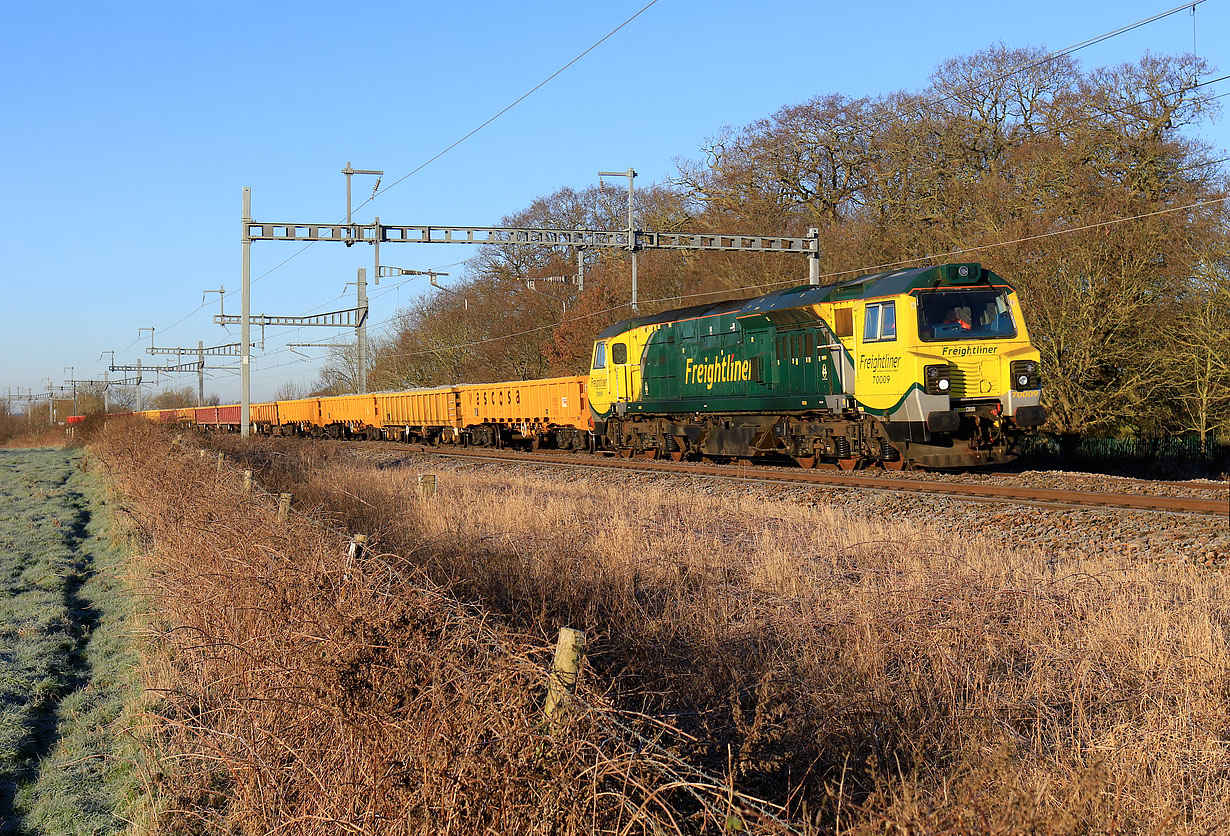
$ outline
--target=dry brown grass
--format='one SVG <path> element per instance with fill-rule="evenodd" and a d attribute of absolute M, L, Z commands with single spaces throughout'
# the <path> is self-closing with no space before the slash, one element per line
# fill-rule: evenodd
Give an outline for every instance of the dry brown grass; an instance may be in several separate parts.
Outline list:
<path fill-rule="evenodd" d="M 69 442 L 65 429 L 61 427 L 43 427 L 39 429 L 16 434 L 4 440 L 2 446 L 9 449 L 52 448 L 58 448 L 66 446 Z"/>
<path fill-rule="evenodd" d="M 159 832 L 258 833 L 656 833 L 719 829 L 730 814 L 760 832 L 781 831 L 753 800 L 743 799 L 721 780 L 698 774 L 650 737 L 673 733 L 665 725 L 612 709 L 602 695 L 590 690 L 588 708 L 555 733 L 543 723 L 542 708 L 551 646 L 490 619 L 481 609 L 461 603 L 409 562 L 373 552 L 351 561 L 345 539 L 303 514 L 277 525 L 272 501 L 243 494 L 234 468 L 217 477 L 214 463 L 176 445 L 154 425 L 131 423 L 104 430 L 91 447 L 121 489 L 149 582 L 149 606 L 158 625 L 146 663 L 150 689 L 161 696 L 147 729 L 158 770 L 147 777 L 149 788 L 160 797 Z"/>
<path fill-rule="evenodd" d="M 398 827 L 531 832 L 721 830 L 719 783 L 782 806 L 796 831 L 845 834 L 1102 833 L 1217 833 L 1230 829 L 1227 733 L 1230 699 L 1225 576 L 1190 567 L 1143 565 L 1103 556 L 1095 542 L 1081 561 L 1035 553 L 1024 543 L 935 541 L 912 529 L 785 502 L 761 502 L 732 489 L 711 493 L 510 475 L 449 475 L 432 498 L 419 495 L 414 471 L 355 466 L 338 445 L 256 444 L 243 450 L 264 484 L 321 510 L 352 531 L 374 534 L 383 558 L 350 573 L 320 556 L 338 554 L 339 542 L 311 527 L 314 546 L 284 544 L 267 505 L 205 524 L 193 516 L 211 493 L 243 509 L 230 481 L 214 489 L 209 463 L 183 493 L 197 499 L 176 508 L 215 554 L 206 573 L 198 549 L 168 576 L 162 593 L 178 601 L 171 621 L 200 636 L 200 673 L 185 694 L 233 694 L 226 703 L 205 702 L 183 719 L 182 745 L 247 746 L 279 767 L 226 768 L 227 814 L 295 818 L 302 833 L 315 808 L 372 831 L 392 807 L 409 811 Z M 546 763 L 533 759 L 544 647 L 563 623 L 590 632 L 581 721 Z M 131 491 L 146 490 L 142 504 L 164 503 L 173 478 L 148 472 L 180 460 L 137 457 L 157 444 L 110 440 L 108 459 L 129 461 Z M 445 793 L 421 768 L 465 761 L 467 778 Z M 417 788 L 375 792 L 392 769 Z M 432 695 L 409 726 L 397 712 L 420 703 L 402 692 Z M 159 545 L 154 551 L 172 566 L 183 543 Z M 501 787 L 476 814 L 475 787 Z M 763 832 L 777 825 L 744 815 L 748 829 Z M 416 792 L 433 799 L 424 806 L 399 807 Z M 338 739 L 306 745 L 325 728 Z M 408 648 L 417 641 L 432 650 L 421 659 Z M 353 794 L 380 799 L 356 808 Z M 657 747 L 637 743 L 659 730 Z"/>

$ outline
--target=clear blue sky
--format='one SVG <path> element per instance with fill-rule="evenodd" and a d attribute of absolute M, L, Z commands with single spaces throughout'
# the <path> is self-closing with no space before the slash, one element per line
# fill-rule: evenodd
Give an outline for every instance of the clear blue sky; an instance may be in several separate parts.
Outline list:
<path fill-rule="evenodd" d="M 45 387 L 45 379 L 100 377 L 112 348 L 117 362 L 165 363 L 144 353 L 151 325 L 159 346 L 238 341 L 210 319 L 218 307 L 216 293 L 201 307 L 203 289 L 227 287 L 227 312 L 239 311 L 241 189 L 251 186 L 255 220 L 333 223 L 344 216 L 344 164 L 387 171 L 386 184 L 414 169 L 542 81 L 641 8 L 649 0 L 433 3 L 100 3 L 8 0 L 0 6 L 0 149 L 4 165 L 0 273 L 7 313 L 0 341 L 0 387 Z M 939 62 L 998 43 L 1060 49 L 1174 7 L 1164 0 L 1085 2 L 820 3 L 789 0 L 660 0 L 626 27 L 482 132 L 365 207 L 355 218 L 395 223 L 488 225 L 563 186 L 582 188 L 596 182 L 596 171 L 637 167 L 639 186 L 670 178 L 678 157 L 697 157 L 704 138 L 821 94 L 874 95 L 922 88 Z M 1176 55 L 1195 49 L 1218 73 L 1230 72 L 1230 0 L 1206 0 L 1191 17 L 1187 10 L 1076 53 L 1086 68 L 1135 61 L 1146 51 Z M 371 266 L 371 248 L 320 244 L 259 281 L 253 287 L 253 313 L 298 314 L 350 306 L 354 295 L 338 298 L 358 266 Z M 253 398 L 268 398 L 284 380 L 313 381 L 318 367 L 281 348 L 288 342 L 320 341 L 331 331 L 270 329 L 266 356 L 254 359 Z M 444 268 L 457 275 L 471 247 L 395 245 L 382 254 L 384 262 L 412 269 Z M 372 293 L 372 321 L 379 323 L 422 287 L 422 279 L 395 288 L 388 280 Z M 294 252 L 293 244 L 254 244 L 253 275 L 258 276 Z M 1220 150 L 1230 147 L 1226 118 L 1199 129 Z M 238 377 L 218 373 L 206 389 L 237 400 Z M 372 179 L 355 177 L 356 197 L 370 195 Z M 184 375 L 170 385 L 195 385 L 195 375 Z"/>

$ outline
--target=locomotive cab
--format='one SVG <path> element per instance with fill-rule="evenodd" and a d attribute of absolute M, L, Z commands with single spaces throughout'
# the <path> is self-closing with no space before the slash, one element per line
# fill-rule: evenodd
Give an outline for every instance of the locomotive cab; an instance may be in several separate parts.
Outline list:
<path fill-rule="evenodd" d="M 1002 278 L 974 263 L 903 271 L 862 279 L 833 292 L 833 310 L 850 309 L 855 313 L 856 333 L 844 341 L 854 356 L 857 369 L 856 395 L 861 409 L 878 418 L 891 441 L 914 463 L 938 467 L 1007 461 L 1020 430 L 1042 424 L 1046 413 L 1040 405 L 1039 355 L 1031 345 L 1015 291 Z"/>

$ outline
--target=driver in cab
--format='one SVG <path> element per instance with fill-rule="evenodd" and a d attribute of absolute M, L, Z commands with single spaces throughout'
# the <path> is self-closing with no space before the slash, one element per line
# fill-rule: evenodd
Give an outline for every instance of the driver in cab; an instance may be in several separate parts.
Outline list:
<path fill-rule="evenodd" d="M 958 326 L 964 330 L 972 329 L 971 316 L 968 308 L 950 308 L 943 322 L 944 326 Z"/>

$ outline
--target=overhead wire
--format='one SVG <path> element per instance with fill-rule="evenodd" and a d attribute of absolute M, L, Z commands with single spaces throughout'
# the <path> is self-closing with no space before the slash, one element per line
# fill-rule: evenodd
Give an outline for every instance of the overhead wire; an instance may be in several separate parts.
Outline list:
<path fill-rule="evenodd" d="M 412 276 L 390 285 L 374 293 L 369 295 L 369 303 L 397 290 L 402 286 L 422 276 Z M 301 332 L 304 326 L 299 326 L 270 335 L 271 340 Z M 369 325 L 369 333 L 380 326 L 394 321 L 398 316 L 395 315 Z M 289 347 L 283 347 L 263 354 L 262 358 L 274 357 L 289 350 Z M 459 261 L 431 268 L 434 272 L 463 263 L 465 261 Z M 331 335 L 317 340 L 308 340 L 309 343 L 322 344 L 327 340 L 334 339 L 335 335 Z M 313 310 L 317 310 L 337 299 L 343 298 L 346 294 L 344 293 L 327 302 L 319 305 Z"/>
<path fill-rule="evenodd" d="M 386 193 L 462 144 L 511 110 L 574 65 L 599 46 L 617 33 L 658 2 L 658 0 L 652 0 L 575 57 L 538 84 L 464 135 L 407 173 L 383 188 L 377 188 L 373 194 L 353 209 L 352 213 L 363 208 L 380 196 Z M 253 284 L 271 274 L 303 253 L 317 242 L 312 241 L 285 259 L 252 280 Z"/>
<path fill-rule="evenodd" d="M 986 85 L 994 84 L 1059 58 L 1066 56 L 1122 34 L 1129 32 L 1187 9 L 1193 9 L 1206 0 L 1189 0 L 1181 5 L 1116 29 L 1046 55 L 1034 62 L 995 77 L 984 83 Z M 932 105 L 941 103 L 955 97 L 959 91 L 955 92 L 932 102 L 926 103 Z M 975 89 L 984 85 L 980 84 Z"/>
<path fill-rule="evenodd" d="M 473 136 L 537 91 L 629 24 L 655 4 L 658 0 L 652 0 L 643 7 L 550 76 L 497 113 L 426 161 L 383 188 L 375 190 L 372 195 L 352 210 L 357 211 L 417 173 Z M 1030 64 L 984 82 L 969 85 L 926 104 L 933 105 L 946 101 L 961 92 L 975 90 L 1058 58 L 1075 52 L 1146 25 L 1206 1 L 1192 0 L 1182 5 L 1126 25 L 1051 53 Z M 276 271 L 314 245 L 315 241 L 309 243 L 253 280 L 253 284 Z"/>
<path fill-rule="evenodd" d="M 554 72 L 501 110 L 409 172 L 373 194 L 352 211 L 357 211 L 378 197 L 428 166 L 469 139 L 507 113 L 577 63 L 603 43 L 608 40 L 657 3 L 659 0 L 651 0 L 637 11 Z M 310 242 L 250 281 L 254 284 L 289 263 L 312 247 L 316 242 Z M 165 330 L 174 328 L 203 308 L 203 303 Z M 127 352 L 137 342 L 135 341 L 120 352 Z M 233 290 L 225 296 L 232 296 L 239 291 Z M 97 365 L 97 360 L 92 367 Z"/>
<path fill-rule="evenodd" d="M 1230 73 L 1216 78 L 1206 80 L 1181 88 L 1152 95 L 1115 109 L 1090 115 L 1082 119 L 1068 122 L 1064 127 L 1070 127 L 1074 124 L 1079 124 L 1101 118 L 1110 114 L 1121 113 L 1138 106 L 1163 99 L 1173 95 L 1177 95 L 1230 79 Z M 1099 40 L 1104 40 L 1112 34 L 1128 31 L 1132 28 L 1136 28 L 1141 25 L 1174 12 L 1172 9 L 1170 12 L 1161 14 L 1121 29 L 1107 35 L 1101 36 L 1097 39 L 1091 39 L 1081 44 L 1086 46 Z M 391 286 L 387 289 L 372 295 L 371 299 L 379 298 L 407 283 L 410 279 L 403 281 Z M 291 334 L 301 332 L 303 325 L 286 331 L 275 332 L 270 338 L 274 339 Z M 343 293 L 313 308 L 308 310 L 307 314 L 320 309 L 337 300 L 343 298 L 347 294 Z M 1201 167 L 1226 161 L 1225 159 L 1221 159 L 1200 163 L 1192 167 Z M 278 350 L 264 354 L 266 358 L 275 356 L 286 351 L 288 349 L 276 349 Z M 1052 131 L 1048 129 L 1042 129 L 1035 131 L 1035 135 L 1046 135 L 1051 133 Z M 391 317 L 374 324 L 376 327 L 393 321 L 396 317 Z M 1209 101 L 1220 99 L 1230 94 L 1230 93 L 1224 93 L 1211 97 Z M 466 262 L 463 259 L 462 261 L 454 262 L 435 269 L 443 269 L 443 267 L 449 267 Z M 751 290 L 757 287 L 770 287 L 774 285 L 770 285 L 750 286 L 738 289 L 745 290 Z M 890 178 L 882 178 L 878 181 L 872 181 L 866 185 L 873 185 L 877 182 L 882 182 Z M 700 295 L 714 295 L 727 291 L 715 291 Z M 1073 50 L 1073 47 L 1066 51 L 1061 51 L 1055 54 L 1065 54 Z M 186 320 L 191 314 L 180 320 L 175 325 L 179 324 Z M 191 313 L 193 313 L 205 305 L 201 305 Z M 1006 74 L 1000 78 L 1006 77 L 1011 74 Z M 333 337 L 328 337 L 321 340 L 331 339 Z M 921 170 L 924 174 L 926 169 Z M 1040 62 L 1035 62 L 1033 66 Z"/>
<path fill-rule="evenodd" d="M 372 195 L 357 206 L 355 210 L 362 208 L 420 171 L 469 139 L 508 112 L 575 64 L 656 4 L 659 0 L 649 2 L 589 47 L 511 103 L 426 161 L 383 188 L 376 187 Z M 1026 71 L 1040 65 L 1165 18 L 1185 9 L 1191 9 L 1194 17 L 1195 7 L 1206 0 L 1191 0 L 1184 4 L 1142 19 L 1046 55 L 1036 61 L 985 81 L 970 85 L 927 103 L 933 105 L 947 101 L 963 90 L 974 90 Z M 299 256 L 317 242 L 310 242 L 252 280 L 252 284 L 268 276 Z M 170 330 L 185 321 L 206 305 L 202 304 L 165 330 Z M 140 339 L 122 350 L 127 351 Z M 230 291 L 228 297 L 238 291 Z"/>
<path fill-rule="evenodd" d="M 1230 195 L 1176 207 L 1119 218 L 1010 240 L 948 251 L 944 255 L 960 255 L 1115 225 L 1131 221 L 1230 202 Z M 641 299 L 640 304 L 646 305 L 730 294 L 742 291 L 799 286 L 798 278 L 782 281 L 756 284 L 695 293 L 674 295 L 653 299 Z M 556 328 L 559 322 L 494 337 L 438 348 L 388 354 L 387 357 L 407 357 L 441 353 L 474 347 Z M 851 274 L 873 274 L 921 261 L 931 260 L 932 256 L 917 256 L 902 260 L 832 272 L 820 276 L 819 279 L 834 278 Z M 630 307 L 630 301 L 615 306 L 581 315 L 569 321 L 576 321 L 612 313 Z"/>
<path fill-rule="evenodd" d="M 519 104 L 579 61 L 632 22 L 650 8 L 656 4 L 659 0 L 652 0 L 566 64 L 500 111 L 422 164 L 376 192 L 357 208 L 362 208 L 380 195 L 384 194 L 460 145 Z"/>
<path fill-rule="evenodd" d="M 1188 8 L 1193 8 L 1206 0 L 1195 0 L 1134 22 L 1051 53 L 1031 63 L 987 80 L 965 86 L 954 92 L 925 103 L 931 106 L 950 100 L 961 92 L 979 89 L 1061 57 L 1065 56 L 1162 19 Z M 433 162 L 464 142 L 513 108 L 562 73 L 653 6 L 658 0 L 651 1 L 557 71 L 506 107 L 434 156 L 383 188 L 374 190 L 372 195 L 357 206 L 353 211 L 361 209 L 378 197 L 425 168 Z M 312 246 L 315 242 L 311 242 L 258 277 L 254 282 L 270 274 Z M 1227 77 L 1214 80 L 1219 82 Z"/>
<path fill-rule="evenodd" d="M 1031 131 L 1030 138 L 1053 136 L 1057 130 L 1064 130 L 1098 120 L 1110 115 L 1121 114 L 1146 104 L 1163 100 L 1171 96 L 1179 95 L 1230 79 L 1230 73 L 1219 77 L 1180 87 L 1168 91 L 1152 94 L 1115 108 L 1089 114 L 1080 118 L 1067 120 L 1058 128 L 1040 126 Z M 891 172 L 857 184 L 856 192 L 888 183 L 900 176 L 900 172 Z M 932 165 L 927 165 L 911 168 L 907 173 L 915 177 L 932 173 L 943 173 L 946 169 L 945 163 L 938 162 Z M 1214 101 L 1228 95 L 1225 93 L 1209 97 L 1206 101 Z"/>
<path fill-rule="evenodd" d="M 933 106 L 948 101 L 960 93 L 980 89 L 1049 62 L 1134 30 L 1205 2 L 1205 0 L 1194 0 L 1093 37 L 1048 54 L 1038 60 L 986 80 L 972 83 L 949 94 L 927 101 L 924 105 Z M 356 207 L 356 211 L 426 167 L 468 139 L 538 90 L 630 23 L 655 4 L 657 0 L 651 1 L 598 41 L 536 86 L 496 114 L 428 160 L 383 188 L 374 190 L 372 195 Z M 1230 76 L 1224 76 L 1160 95 L 1168 96 L 1222 81 Z M 258 277 L 265 277 L 317 242 L 312 242 Z M 1133 105 L 1128 105 L 1110 113 L 1121 112 Z M 1087 119 L 1092 119 L 1104 114 L 1095 114 Z M 1144 104 L 1148 99 L 1134 104 Z M 1051 131 L 1039 131 L 1044 135 Z M 1159 96 L 1149 97 L 1155 101 Z M 880 182 L 890 179 L 886 176 Z"/>

